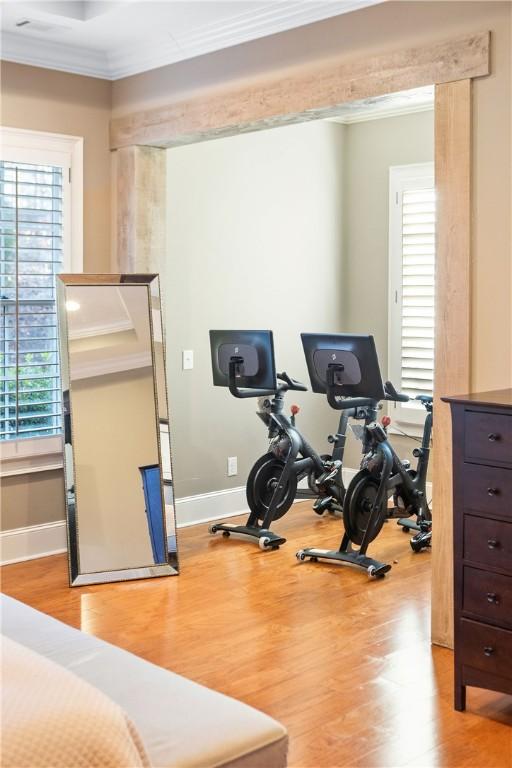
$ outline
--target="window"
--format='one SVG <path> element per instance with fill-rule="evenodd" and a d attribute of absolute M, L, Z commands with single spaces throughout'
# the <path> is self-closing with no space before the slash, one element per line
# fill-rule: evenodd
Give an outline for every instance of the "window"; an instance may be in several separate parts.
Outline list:
<path fill-rule="evenodd" d="M 61 464 L 61 435 L 62 426 L 55 288 L 56 275 L 61 271 L 81 271 L 81 163 L 82 139 L 10 129 L 1 129 L 2 146 L 0 160 L 0 444 L 2 452 L 2 474 L 15 474 L 20 471 L 44 469 Z M 75 172 L 77 177 L 72 185 L 71 180 Z"/>
<path fill-rule="evenodd" d="M 389 377 L 396 387 L 412 397 L 421 394 L 433 394 L 434 360 L 435 239 L 435 192 L 433 163 L 416 165 L 390 167 L 389 292 Z M 395 404 L 395 419 L 400 422 L 414 424 L 424 423 L 424 409 L 417 403 Z"/>
<path fill-rule="evenodd" d="M 60 434 L 61 428 L 61 404 L 55 295 L 55 276 L 63 268 L 63 171 L 62 167 L 0 161 L 0 390 L 0 440 Z"/>

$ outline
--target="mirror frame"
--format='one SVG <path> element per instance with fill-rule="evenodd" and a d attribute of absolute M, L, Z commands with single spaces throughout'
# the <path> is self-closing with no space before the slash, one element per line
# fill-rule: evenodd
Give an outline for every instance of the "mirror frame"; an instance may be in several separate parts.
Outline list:
<path fill-rule="evenodd" d="M 64 403 L 64 392 L 68 390 L 71 440 L 71 451 L 73 447 L 73 414 L 70 369 L 68 326 L 66 306 L 66 288 L 73 286 L 96 286 L 143 285 L 147 289 L 155 411 L 158 425 L 164 421 L 159 416 L 163 402 L 169 437 L 169 457 L 171 473 L 172 503 L 176 549 L 171 558 L 167 549 L 168 558 L 171 562 L 132 568 L 91 572 L 81 572 L 80 568 L 77 479 L 74 456 L 70 463 L 65 450 L 65 431 L 63 423 L 62 440 L 64 469 L 63 481 L 66 510 L 69 586 L 81 586 L 164 576 L 178 575 L 179 569 L 174 488 L 174 475 L 172 463 L 172 449 L 170 437 L 169 404 L 166 369 L 166 356 L 164 318 L 158 274 L 76 274 L 60 273 L 57 277 L 57 313 L 59 334 L 61 391 Z M 158 376 L 155 349 L 155 308 L 152 301 L 157 297 L 161 331 L 163 376 Z M 157 429 L 158 457 L 161 481 L 160 485 L 164 532 L 166 547 L 168 541 L 162 458 L 161 430 Z M 74 509 L 70 509 L 66 479 L 72 473 L 75 492 Z"/>

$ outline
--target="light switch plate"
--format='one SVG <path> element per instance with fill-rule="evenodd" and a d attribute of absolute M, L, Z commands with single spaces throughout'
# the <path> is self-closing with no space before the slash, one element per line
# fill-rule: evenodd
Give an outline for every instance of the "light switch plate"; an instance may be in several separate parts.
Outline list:
<path fill-rule="evenodd" d="M 193 350 L 183 350 L 182 355 L 182 370 L 190 370 L 194 368 Z"/>
<path fill-rule="evenodd" d="M 237 457 L 235 456 L 233 457 L 228 457 L 227 464 L 227 472 L 228 476 L 233 476 L 237 475 L 238 471 L 237 464 Z"/>

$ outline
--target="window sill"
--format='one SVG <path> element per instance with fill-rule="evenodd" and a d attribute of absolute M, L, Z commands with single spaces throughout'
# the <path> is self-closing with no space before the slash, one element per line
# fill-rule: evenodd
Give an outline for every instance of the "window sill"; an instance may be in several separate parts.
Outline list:
<path fill-rule="evenodd" d="M 422 438 L 425 420 L 427 414 L 423 407 L 416 403 L 408 405 L 404 407 L 403 404 L 389 402 L 385 408 L 384 412 L 388 414 L 392 420 L 388 430 L 391 435 L 399 436 L 403 433 L 407 433 L 403 437 L 409 436 L 417 439 Z"/>
<path fill-rule="evenodd" d="M 398 420 L 394 420 L 396 427 L 392 423 L 388 429 L 389 434 L 395 436 L 405 438 L 403 439 L 412 438 L 417 439 L 422 438 L 423 432 L 423 425 L 400 422 Z"/>
<path fill-rule="evenodd" d="M 16 440 L 3 443 L 0 447 L 0 477 L 4 477 L 63 469 L 62 439 L 59 435 L 55 437 L 47 437 Z"/>

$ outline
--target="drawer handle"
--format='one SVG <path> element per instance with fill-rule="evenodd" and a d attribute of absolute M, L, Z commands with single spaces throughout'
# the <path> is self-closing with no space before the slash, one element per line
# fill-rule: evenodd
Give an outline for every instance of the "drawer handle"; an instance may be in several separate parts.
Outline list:
<path fill-rule="evenodd" d="M 490 646 L 485 646 L 483 650 L 485 656 L 488 657 L 492 656 L 492 655 L 494 652 L 494 648 Z"/>
<path fill-rule="evenodd" d="M 498 605 L 500 601 L 499 596 L 495 593 L 489 592 L 491 593 L 487 593 L 487 601 L 488 603 Z"/>
<path fill-rule="evenodd" d="M 488 487 L 487 490 L 488 495 L 492 497 L 495 496 L 499 495 L 500 491 L 498 488 L 494 487 Z"/>
<path fill-rule="evenodd" d="M 499 547 L 499 544 L 498 540 L 491 538 L 487 540 L 487 544 L 489 549 L 495 549 Z"/>
<path fill-rule="evenodd" d="M 501 435 L 498 433 L 490 433 L 488 436 L 488 440 L 491 442 L 495 442 L 500 440 L 501 439 Z"/>

